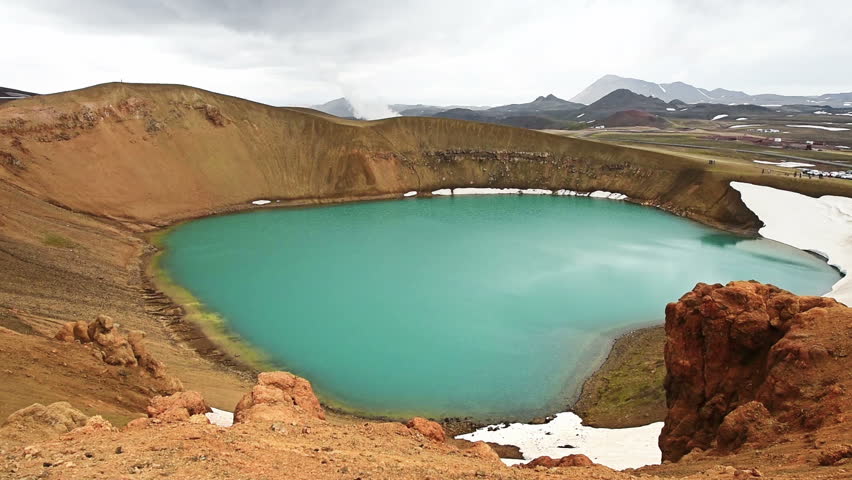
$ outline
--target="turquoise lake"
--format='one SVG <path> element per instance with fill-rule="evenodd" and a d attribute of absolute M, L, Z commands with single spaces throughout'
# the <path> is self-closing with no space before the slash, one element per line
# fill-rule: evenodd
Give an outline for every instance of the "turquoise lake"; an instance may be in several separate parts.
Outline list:
<path fill-rule="evenodd" d="M 170 276 L 200 299 L 207 309 L 223 316 L 233 331 L 263 351 L 281 367 L 309 379 L 324 402 L 361 414 L 405 417 L 416 414 L 430 417 L 469 416 L 478 419 L 523 419 L 564 410 L 605 355 L 613 338 L 628 328 L 663 323 L 665 306 L 701 282 L 711 283 L 753 279 L 774 284 L 800 294 L 824 294 L 841 276 L 817 257 L 773 241 L 734 236 L 657 210 L 617 201 L 574 197 L 497 195 L 405 200 L 295 209 L 274 209 L 202 219 L 180 225 L 165 237 L 164 267 Z"/>

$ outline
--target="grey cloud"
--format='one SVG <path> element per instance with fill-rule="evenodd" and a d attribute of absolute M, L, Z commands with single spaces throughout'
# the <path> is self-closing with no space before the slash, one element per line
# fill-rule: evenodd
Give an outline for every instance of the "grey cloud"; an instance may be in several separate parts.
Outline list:
<path fill-rule="evenodd" d="M 852 66 L 846 61 L 847 19 L 852 17 L 852 4 L 843 0 L 812 2 L 768 0 L 735 1 L 681 0 L 539 1 L 527 2 L 491 1 L 334 0 L 305 2 L 206 0 L 92 0 L 79 2 L 46 0 L 14 3 L 16 14 L 0 20 L 0 40 L 15 45 L 38 27 L 40 34 L 26 39 L 29 51 L 6 58 L 9 87 L 61 90 L 114 79 L 184 83 L 271 103 L 316 104 L 348 92 L 368 103 L 370 98 L 406 103 L 491 104 L 527 101 L 541 94 L 552 93 L 569 98 L 600 75 L 612 73 L 660 82 L 682 80 L 708 88 L 722 87 L 758 93 L 821 93 L 826 90 L 851 90 Z M 57 59 L 56 52 L 65 47 L 73 54 Z M 31 25 L 21 27 L 18 16 Z"/>

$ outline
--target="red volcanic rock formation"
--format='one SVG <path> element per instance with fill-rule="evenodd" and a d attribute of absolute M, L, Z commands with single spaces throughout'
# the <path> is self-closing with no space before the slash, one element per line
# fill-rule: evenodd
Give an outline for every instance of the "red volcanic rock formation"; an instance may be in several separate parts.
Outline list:
<path fill-rule="evenodd" d="M 561 467 L 588 467 L 596 465 L 585 455 L 581 454 L 574 454 L 555 459 L 549 456 L 541 456 L 521 466 L 524 468 L 534 468 L 540 466 L 548 468 Z"/>
<path fill-rule="evenodd" d="M 248 421 L 277 421 L 288 420 L 296 416 L 303 415 L 324 420 L 325 414 L 323 409 L 314 393 L 310 381 L 287 372 L 276 372 L 265 372 L 258 375 L 258 383 L 240 400 L 235 409 L 234 414 L 235 422 L 240 423 Z"/>
<path fill-rule="evenodd" d="M 444 429 L 439 423 L 420 417 L 413 417 L 406 425 L 407 427 L 420 433 L 426 437 L 437 442 L 444 442 L 446 439 L 446 435 Z"/>
<path fill-rule="evenodd" d="M 107 364 L 120 366 L 139 367 L 143 369 L 154 378 L 164 382 L 168 391 L 175 392 L 182 390 L 183 386 L 179 380 L 166 374 L 165 365 L 154 357 L 148 352 L 144 342 L 145 333 L 140 331 L 130 331 L 126 337 L 120 333 L 115 323 L 111 317 L 104 315 L 99 315 L 95 320 L 89 323 L 82 321 L 65 323 L 54 338 L 61 341 L 70 342 L 77 342 L 94 347 L 95 354 Z"/>
<path fill-rule="evenodd" d="M 111 365 L 130 366 L 137 366 L 138 362 L 130 345 L 125 337 L 119 334 L 111 317 L 104 315 L 99 315 L 94 321 L 88 324 L 82 321 L 66 323 L 54 337 L 59 340 L 69 342 L 78 341 L 82 343 L 94 343 L 98 348 L 104 362 Z"/>
<path fill-rule="evenodd" d="M 823 425 L 843 421 L 842 412 L 850 406 L 846 393 L 852 374 L 845 358 L 850 347 L 850 329 L 852 325 L 852 310 L 829 298 L 795 295 L 773 286 L 752 282 L 732 282 L 725 286 L 701 284 L 666 308 L 666 336 L 665 358 L 668 371 L 666 381 L 668 413 L 659 442 L 665 460 L 676 461 L 694 448 L 715 449 L 719 453 L 735 451 L 745 444 L 764 445 L 774 443 L 782 433 L 813 430 Z"/>
<path fill-rule="evenodd" d="M 477 441 L 472 444 L 466 451 L 470 453 L 477 457 L 485 459 L 489 459 L 499 463 L 501 461 L 499 456 L 495 450 L 489 445 L 485 442 L 481 441 Z"/>
<path fill-rule="evenodd" d="M 212 410 L 200 393 L 192 391 L 180 392 L 167 396 L 157 396 L 151 399 L 147 412 L 150 417 L 166 422 L 175 422 L 188 421 L 193 415 L 202 415 Z"/>

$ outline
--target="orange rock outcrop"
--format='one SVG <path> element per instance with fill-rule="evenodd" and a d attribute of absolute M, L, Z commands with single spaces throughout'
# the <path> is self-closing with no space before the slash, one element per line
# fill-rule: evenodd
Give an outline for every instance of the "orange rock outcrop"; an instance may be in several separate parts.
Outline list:
<path fill-rule="evenodd" d="M 288 372 L 278 371 L 274 372 L 266 372 L 259 374 L 257 383 L 250 392 L 243 396 L 234 410 L 234 419 L 236 423 L 255 421 L 281 421 L 290 420 L 295 417 L 302 416 L 323 420 L 325 419 L 325 413 L 316 396 L 309 381 Z"/>
<path fill-rule="evenodd" d="M 666 335 L 665 359 L 668 371 L 665 385 L 667 393 L 668 413 L 659 442 L 664 460 L 676 461 L 694 449 L 713 449 L 719 454 L 736 451 L 744 445 L 764 446 L 779 441 L 784 433 L 810 430 L 844 421 L 851 402 L 847 393 L 852 375 L 846 357 L 851 344 L 852 310 L 830 298 L 794 295 L 776 287 L 755 282 L 732 282 L 725 286 L 701 284 L 666 308 Z"/>
<path fill-rule="evenodd" d="M 420 417 L 413 417 L 406 425 L 407 427 L 420 433 L 426 437 L 437 442 L 444 442 L 446 439 L 446 435 L 444 429 L 439 423 Z"/>
<path fill-rule="evenodd" d="M 136 367 L 141 368 L 156 379 L 163 380 L 171 391 L 176 392 L 184 388 L 178 379 L 166 375 L 165 365 L 150 354 L 144 343 L 145 333 L 140 331 L 131 331 L 126 336 L 122 335 L 113 319 L 105 315 L 99 315 L 95 320 L 89 323 L 82 321 L 65 323 L 53 338 L 66 342 L 77 342 L 94 347 L 94 352 L 96 356 L 109 365 Z"/>

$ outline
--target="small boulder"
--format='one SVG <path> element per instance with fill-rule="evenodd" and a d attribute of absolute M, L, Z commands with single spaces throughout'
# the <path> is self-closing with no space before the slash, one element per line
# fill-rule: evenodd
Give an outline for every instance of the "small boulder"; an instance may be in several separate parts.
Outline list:
<path fill-rule="evenodd" d="M 126 338 L 119 333 L 112 318 L 105 315 L 99 315 L 88 327 L 88 333 L 93 342 L 99 346 L 104 355 L 104 362 L 111 365 L 128 366 L 137 366 L 138 363 L 131 347 Z"/>
<path fill-rule="evenodd" d="M 72 434 L 89 434 L 99 432 L 109 432 L 116 431 L 116 429 L 110 422 L 99 415 L 97 415 L 87 419 L 86 424 L 71 431 Z"/>
<path fill-rule="evenodd" d="M 57 402 L 47 406 L 37 403 L 14 412 L 0 426 L 0 438 L 5 440 L 27 442 L 43 440 L 58 436 L 85 425 L 88 417 L 80 411 L 74 408 L 67 402 Z"/>
<path fill-rule="evenodd" d="M 133 420 L 127 423 L 125 427 L 126 430 L 131 430 L 143 428 L 150 424 L 150 419 L 146 417 L 141 417 Z"/>
<path fill-rule="evenodd" d="M 303 416 L 324 420 L 325 416 L 324 411 L 313 391 L 311 384 L 307 380 L 287 372 L 279 371 L 275 372 L 264 372 L 258 375 L 258 382 L 249 393 L 243 396 L 235 408 L 234 413 L 234 422 L 243 423 L 249 421 L 284 421 Z"/>
<path fill-rule="evenodd" d="M 189 417 L 189 423 L 198 424 L 203 424 L 207 425 L 211 424 L 211 423 L 207 416 L 203 414 L 197 414 Z"/>
<path fill-rule="evenodd" d="M 852 458 L 852 445 L 845 445 L 837 446 L 821 453 L 818 458 L 818 461 L 821 466 L 830 466 L 835 464 L 846 458 Z"/>
<path fill-rule="evenodd" d="M 752 401 L 736 408 L 725 416 L 717 431 L 717 448 L 721 451 L 734 451 L 746 443 L 759 445 L 766 444 L 773 440 L 779 432 L 779 427 L 762 402 Z"/>
<path fill-rule="evenodd" d="M 212 411 L 212 410 L 203 398 L 200 393 L 191 391 L 180 392 L 167 396 L 157 396 L 151 399 L 147 411 L 149 417 L 154 418 L 167 423 L 173 423 L 187 421 L 194 415 L 202 415 Z"/>
<path fill-rule="evenodd" d="M 144 343 L 145 333 L 141 331 L 130 331 L 127 337 L 127 341 L 140 367 L 145 369 L 155 378 L 161 379 L 165 377 L 165 367 L 163 363 L 156 359 L 148 352 Z"/>
<path fill-rule="evenodd" d="M 68 322 L 64 324 L 54 338 L 61 341 L 69 342 L 73 342 L 77 341 L 81 343 L 88 343 L 92 341 L 88 333 L 89 325 L 83 321 L 78 321 L 76 322 Z"/>
<path fill-rule="evenodd" d="M 444 442 L 446 439 L 446 435 L 444 429 L 439 423 L 420 417 L 413 417 L 406 425 L 408 428 L 416 431 L 428 438 L 437 442 Z"/>
<path fill-rule="evenodd" d="M 540 466 L 548 468 L 563 467 L 590 467 L 595 465 L 586 455 L 580 454 L 574 454 L 555 459 L 548 456 L 541 456 L 521 466 L 524 468 L 534 468 Z"/>
<path fill-rule="evenodd" d="M 63 325 L 54 337 L 57 340 L 65 342 L 71 342 L 75 341 L 74 330 L 74 322 L 68 322 Z"/>
<path fill-rule="evenodd" d="M 479 458 L 488 459 L 494 460 L 501 463 L 499 455 L 495 452 L 493 448 L 485 442 L 481 441 L 476 441 L 466 450 L 475 456 Z"/>

